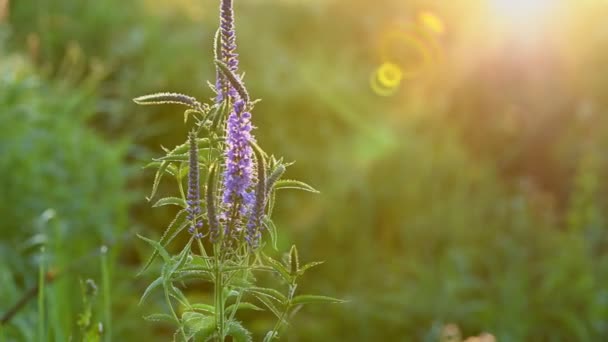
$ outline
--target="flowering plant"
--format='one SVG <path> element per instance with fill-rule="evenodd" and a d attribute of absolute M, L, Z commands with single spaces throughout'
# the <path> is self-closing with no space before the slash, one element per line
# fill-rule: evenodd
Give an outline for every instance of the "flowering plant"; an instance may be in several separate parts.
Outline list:
<path fill-rule="evenodd" d="M 186 106 L 185 123 L 191 118 L 194 122 L 186 142 L 170 150 L 165 148 L 166 154 L 147 165 L 157 169 L 149 201 L 155 198 L 159 184 L 164 175 L 172 177 L 177 181 L 179 195 L 161 198 L 153 206 L 175 205 L 181 208 L 158 241 L 139 236 L 154 248 L 154 252 L 143 268 L 143 273 L 158 255 L 163 259 L 160 275 L 146 289 L 140 301 L 145 300 L 153 290 L 162 289 L 169 313 L 152 314 L 146 318 L 153 321 L 167 321 L 177 324 L 175 338 L 181 340 L 224 341 L 228 335 L 235 341 L 251 341 L 251 334 L 237 318 L 237 312 L 244 309 L 269 311 L 277 317 L 277 323 L 265 334 L 264 341 L 276 339 L 290 317 L 304 304 L 342 301 L 331 297 L 297 294 L 298 282 L 306 270 L 321 263 L 317 261 L 300 266 L 297 248 L 293 245 L 285 261 L 278 261 L 263 252 L 268 242 L 277 248 L 277 229 L 271 218 L 277 190 L 296 189 L 317 193 L 315 189 L 301 181 L 281 179 L 290 164 L 267 154 L 257 144 L 252 132 L 252 111 L 257 101 L 251 100 L 239 71 L 232 0 L 221 0 L 220 23 L 214 42 L 216 77 L 215 85 L 210 85 L 216 95 L 211 102 L 203 104 L 193 97 L 175 93 L 158 93 L 135 98 L 135 102 L 142 105 L 174 103 Z M 214 296 L 212 303 L 192 303 L 182 291 L 184 283 L 195 280 L 212 283 Z M 165 247 L 186 229 L 191 237 L 178 254 L 172 256 Z M 258 286 L 257 274 L 266 272 L 278 275 L 281 284 L 278 288 Z"/>

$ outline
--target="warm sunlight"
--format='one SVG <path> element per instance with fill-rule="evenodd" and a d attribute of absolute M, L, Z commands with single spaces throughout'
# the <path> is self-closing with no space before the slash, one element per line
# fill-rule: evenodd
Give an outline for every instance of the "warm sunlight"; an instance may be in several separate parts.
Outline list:
<path fill-rule="evenodd" d="M 504 21 L 521 29 L 529 29 L 535 26 L 554 11 L 559 0 L 490 0 L 489 6 L 491 11 L 496 15 L 500 21 Z"/>

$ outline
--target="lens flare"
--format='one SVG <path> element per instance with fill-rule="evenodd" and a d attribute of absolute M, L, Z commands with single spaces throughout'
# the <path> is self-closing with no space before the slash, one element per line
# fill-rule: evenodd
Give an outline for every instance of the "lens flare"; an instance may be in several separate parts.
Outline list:
<path fill-rule="evenodd" d="M 445 31 L 445 26 L 443 22 L 439 16 L 430 11 L 421 11 L 418 15 L 418 21 L 422 27 L 431 32 L 435 34 L 443 34 Z"/>
<path fill-rule="evenodd" d="M 403 78 L 412 78 L 416 76 L 429 65 L 432 53 L 416 31 L 415 27 L 410 29 L 402 28 L 393 28 L 386 32 L 382 38 L 380 48 L 380 60 L 386 61 L 399 66 Z"/>
<path fill-rule="evenodd" d="M 403 73 L 401 69 L 398 65 L 388 62 L 386 62 L 381 65 L 373 72 L 370 80 L 370 84 L 373 91 L 377 94 L 381 96 L 389 96 L 395 93 L 400 85 L 403 77 Z"/>

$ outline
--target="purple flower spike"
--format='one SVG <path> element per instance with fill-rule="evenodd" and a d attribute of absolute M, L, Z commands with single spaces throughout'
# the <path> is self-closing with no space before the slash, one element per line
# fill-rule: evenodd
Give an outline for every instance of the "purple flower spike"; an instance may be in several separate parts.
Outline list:
<path fill-rule="evenodd" d="M 236 52 L 236 36 L 234 20 L 233 0 L 222 0 L 220 8 L 220 33 L 221 47 L 217 57 L 229 67 L 232 72 L 237 73 L 238 69 L 238 55 Z M 228 94 L 227 95 L 233 98 L 236 98 L 237 94 L 233 88 L 229 86 L 224 76 L 218 71 L 216 73 L 217 78 L 216 83 L 216 87 L 218 94 L 216 99 L 217 103 L 222 102 L 225 96 L 224 92 L 227 90 Z"/>
<path fill-rule="evenodd" d="M 199 173 L 198 162 L 198 148 L 196 140 L 196 134 L 193 130 L 189 135 L 189 143 L 190 147 L 189 156 L 188 190 L 187 199 L 187 218 L 191 223 L 188 231 L 192 234 L 196 234 L 197 239 L 201 237 L 201 233 L 195 233 L 203 227 L 203 223 L 199 216 L 201 215 L 200 200 Z"/>
<path fill-rule="evenodd" d="M 232 215 L 245 215 L 252 205 L 254 201 L 254 197 L 250 189 L 253 177 L 253 154 L 250 142 L 254 139 L 251 134 L 252 127 L 251 120 L 251 114 L 245 111 L 245 104 L 243 100 L 237 100 L 232 111 L 227 120 L 227 131 L 226 136 L 227 148 L 225 154 L 224 186 L 223 205 L 226 210 L 224 215 L 226 219 L 230 220 Z"/>

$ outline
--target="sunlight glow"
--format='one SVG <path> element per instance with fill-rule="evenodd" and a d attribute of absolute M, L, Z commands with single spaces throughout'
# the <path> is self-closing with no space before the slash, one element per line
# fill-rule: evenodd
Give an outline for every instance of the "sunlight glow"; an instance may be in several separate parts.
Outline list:
<path fill-rule="evenodd" d="M 533 25 L 548 15 L 555 7 L 558 0 L 490 0 L 490 9 L 494 12 L 497 17 L 500 17 L 508 21 L 512 24 L 528 26 Z"/>

